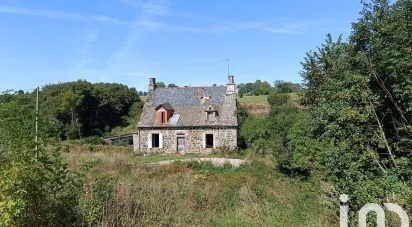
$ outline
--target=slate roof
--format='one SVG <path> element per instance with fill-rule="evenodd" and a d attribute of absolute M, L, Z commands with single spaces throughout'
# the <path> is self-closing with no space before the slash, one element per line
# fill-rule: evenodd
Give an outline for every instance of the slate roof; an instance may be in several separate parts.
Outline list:
<path fill-rule="evenodd" d="M 215 87 L 185 87 L 163 88 L 159 88 L 149 94 L 143 109 L 140 120 L 138 124 L 138 128 L 151 127 L 169 127 L 204 126 L 237 126 L 236 107 L 236 94 L 226 94 L 226 86 L 217 86 Z M 156 108 L 161 105 L 169 105 L 174 110 L 174 114 L 167 125 L 159 125 L 155 123 L 155 118 Z M 215 121 L 207 121 L 207 116 L 205 110 L 211 105 L 218 113 Z"/>
<path fill-rule="evenodd" d="M 186 87 L 164 88 L 160 88 L 155 90 L 152 97 L 154 105 L 159 105 L 165 103 L 165 102 L 170 103 L 173 107 L 178 106 L 190 106 L 199 105 L 199 97 L 213 97 L 209 104 L 213 104 L 222 105 L 226 91 L 226 87 L 222 86 L 214 87 Z"/>

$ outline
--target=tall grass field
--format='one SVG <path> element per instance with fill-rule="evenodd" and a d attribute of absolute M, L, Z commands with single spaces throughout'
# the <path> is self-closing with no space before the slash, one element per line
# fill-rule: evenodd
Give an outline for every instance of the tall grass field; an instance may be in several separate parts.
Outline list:
<path fill-rule="evenodd" d="M 229 167 L 218 168 L 208 163 L 178 162 L 165 166 L 152 167 L 145 164 L 165 160 L 171 160 L 196 157 L 198 155 L 155 155 L 146 157 L 134 154 L 130 148 L 124 147 L 92 146 L 84 145 L 72 145 L 64 155 L 65 160 L 69 162 L 71 169 L 79 169 L 83 165 L 89 162 L 93 166 L 86 179 L 86 190 L 81 199 L 83 209 L 87 215 L 84 222 L 92 225 L 107 226 L 336 226 L 334 211 L 322 202 L 321 191 L 321 184 L 314 180 L 299 180 L 289 178 L 276 171 L 272 160 L 247 154 L 242 156 L 252 161 L 250 165 L 246 165 L 236 169 Z M 209 157 L 223 156 L 220 153 Z M 223 155 L 231 158 L 230 153 Z"/>

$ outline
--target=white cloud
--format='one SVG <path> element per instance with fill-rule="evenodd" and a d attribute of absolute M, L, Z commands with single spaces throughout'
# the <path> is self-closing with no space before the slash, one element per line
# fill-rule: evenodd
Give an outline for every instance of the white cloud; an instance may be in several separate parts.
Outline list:
<path fill-rule="evenodd" d="M 126 5 L 131 7 L 133 8 L 140 9 L 149 14 L 156 15 L 160 15 L 164 16 L 168 14 L 169 12 L 168 1 L 166 0 L 155 0 L 157 1 L 151 0 L 146 1 L 140 0 L 118 0 Z"/>
<path fill-rule="evenodd" d="M 56 19 L 64 19 L 80 21 L 92 21 L 110 25 L 129 26 L 129 41 L 125 43 L 133 43 L 134 37 L 135 36 L 133 30 L 144 30 L 164 32 L 180 32 L 203 33 L 230 33 L 246 31 L 250 30 L 267 32 L 280 34 L 293 33 L 297 32 L 303 28 L 313 26 L 319 22 L 288 23 L 276 25 L 266 22 L 253 21 L 237 22 L 230 22 L 213 18 L 209 18 L 208 16 L 196 15 L 171 9 L 168 1 L 158 0 L 151 0 L 147 1 L 139 0 L 117 0 L 133 8 L 141 10 L 140 15 L 134 22 L 106 16 L 102 15 L 85 15 L 81 14 L 55 10 L 47 10 L 5 6 L 0 6 L 0 13 L 16 14 L 20 15 L 31 16 L 44 17 Z M 192 26 L 180 25 L 164 22 L 164 17 L 173 16 L 198 21 L 208 22 L 208 26 Z"/>
<path fill-rule="evenodd" d="M 163 28 L 164 24 L 157 19 L 162 16 L 168 10 L 167 8 L 168 2 L 155 0 L 145 2 L 141 4 L 141 1 L 126 0 L 122 0 L 122 1 L 132 5 L 134 7 L 138 7 L 141 11 L 139 16 L 138 16 L 133 24 L 129 26 L 128 34 L 125 38 L 124 42 L 116 52 L 112 54 L 112 56 L 109 61 L 109 66 L 112 65 L 125 64 L 125 59 L 129 58 L 131 53 L 134 51 L 134 47 L 142 30 L 158 30 Z"/>
<path fill-rule="evenodd" d="M 99 15 L 85 15 L 81 14 L 62 11 L 54 10 L 48 10 L 34 9 L 17 7 L 3 6 L 0 5 L 0 13 L 15 14 L 27 16 L 31 16 L 44 17 L 56 19 L 66 19 L 80 21 L 94 21 L 106 24 L 115 25 L 129 25 L 130 22 L 122 20 L 115 18 Z"/>

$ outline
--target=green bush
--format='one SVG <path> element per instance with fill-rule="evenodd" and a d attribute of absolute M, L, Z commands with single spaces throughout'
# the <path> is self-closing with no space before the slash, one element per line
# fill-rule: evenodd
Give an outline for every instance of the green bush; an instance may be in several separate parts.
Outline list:
<path fill-rule="evenodd" d="M 32 112 L 25 108 L 15 104 L 8 104 L 0 105 L 0 127 L 2 132 L 0 136 L 0 226 L 64 226 L 73 225 L 79 217 L 77 210 L 78 200 L 80 196 L 85 174 L 89 168 L 87 166 L 76 172 L 69 171 L 67 164 L 63 162 L 59 147 L 54 148 L 42 142 L 38 143 L 37 150 L 35 149 L 36 145 L 33 140 L 34 136 L 34 126 L 32 123 L 34 119 Z M 40 135 L 44 135 L 45 129 L 40 128 Z M 42 139 L 39 141 L 46 141 Z"/>
<path fill-rule="evenodd" d="M 286 104 L 288 104 L 290 100 L 290 96 L 287 94 L 281 93 L 271 92 L 268 97 L 268 103 L 272 106 L 280 106 Z"/>
<path fill-rule="evenodd" d="M 270 148 L 267 141 L 270 141 L 270 130 L 268 120 L 263 118 L 248 117 L 241 127 L 240 134 L 245 141 L 248 147 L 252 149 L 256 153 L 261 154 L 265 154 L 270 153 Z"/>
<path fill-rule="evenodd" d="M 116 179 L 112 177 L 102 175 L 104 176 L 99 176 L 95 179 L 89 180 L 85 186 L 79 203 L 81 211 L 83 223 L 87 224 L 87 226 L 93 226 L 98 225 L 102 218 L 104 214 L 104 210 L 112 196 L 116 183 Z"/>

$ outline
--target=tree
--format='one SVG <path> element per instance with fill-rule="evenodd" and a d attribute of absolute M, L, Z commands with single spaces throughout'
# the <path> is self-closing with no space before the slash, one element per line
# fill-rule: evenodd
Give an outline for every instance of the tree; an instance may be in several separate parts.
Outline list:
<path fill-rule="evenodd" d="M 166 86 L 164 82 L 158 81 L 160 82 L 156 82 L 157 89 L 158 88 L 165 88 Z"/>
<path fill-rule="evenodd" d="M 241 83 L 237 85 L 238 91 L 239 94 L 248 95 L 252 95 L 253 91 L 253 83 Z"/>
<path fill-rule="evenodd" d="M 47 135 L 48 120 L 40 117 L 40 138 L 37 150 L 35 149 L 36 145 L 34 141 L 34 110 L 33 106 L 21 105 L 16 100 L 0 105 L 0 163 L 0 174 L 1 178 L 0 183 L 0 226 L 62 226 L 75 225 L 75 221 L 79 219 L 77 210 L 78 200 L 81 192 L 83 176 L 83 172 L 74 173 L 69 171 L 67 164 L 64 163 L 59 150 L 44 142 Z M 34 96 L 30 101 L 34 102 Z"/>
<path fill-rule="evenodd" d="M 268 95 L 271 89 L 271 88 L 270 84 L 266 81 L 256 80 L 254 84 L 252 85 L 252 89 L 253 95 L 259 96 L 260 95 Z"/>
<path fill-rule="evenodd" d="M 274 83 L 274 87 L 277 92 L 280 93 L 295 93 L 300 91 L 301 90 L 301 86 L 298 84 L 297 84 L 290 82 L 285 82 L 281 80 L 276 80 Z"/>
<path fill-rule="evenodd" d="M 126 120 L 133 105 L 138 106 L 143 106 L 135 103 L 141 103 L 138 93 L 135 88 L 130 88 L 124 85 L 112 83 L 97 83 L 93 84 L 86 81 L 78 80 L 80 81 L 46 85 L 42 88 L 40 98 L 40 113 L 48 122 L 52 123 L 48 130 L 49 136 L 59 139 L 76 139 L 81 137 L 96 136 L 101 136 L 110 132 L 114 127 L 125 126 L 132 121 Z M 0 103 L 5 103 L 16 102 L 20 105 L 29 107 L 33 106 L 32 100 L 35 96 L 35 92 L 22 93 L 18 92 L 8 92 L 0 95 Z"/>
<path fill-rule="evenodd" d="M 412 3 L 408 1 L 398 1 L 391 5 L 386 0 L 376 0 L 365 4 L 360 19 L 353 24 L 353 30 L 346 44 L 340 38 L 334 42 L 330 35 L 318 51 L 308 53 L 303 64 L 303 76 L 306 88 L 302 102 L 309 110 L 310 128 L 307 133 L 310 139 L 322 144 L 329 144 L 328 149 L 319 150 L 312 156 L 323 166 L 338 192 L 350 194 L 353 208 L 357 210 L 367 202 L 383 202 L 389 198 L 410 207 L 412 196 L 411 188 L 412 176 L 411 140 L 412 130 L 411 124 L 412 118 L 412 81 L 410 77 L 412 62 L 409 51 L 412 47 L 411 35 Z"/>
<path fill-rule="evenodd" d="M 167 87 L 170 88 L 179 87 L 173 83 L 170 84 L 168 84 Z"/>
<path fill-rule="evenodd" d="M 268 97 L 268 103 L 272 106 L 280 106 L 289 103 L 290 99 L 289 95 L 287 94 L 281 93 L 271 92 Z"/>

